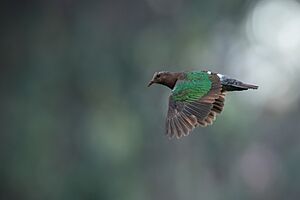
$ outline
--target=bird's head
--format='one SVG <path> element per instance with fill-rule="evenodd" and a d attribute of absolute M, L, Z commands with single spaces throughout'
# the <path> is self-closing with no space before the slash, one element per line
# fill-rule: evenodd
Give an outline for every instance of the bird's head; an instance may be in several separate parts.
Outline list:
<path fill-rule="evenodd" d="M 152 79 L 151 80 L 148 85 L 148 87 L 155 83 L 157 84 L 161 84 L 167 86 L 172 89 L 173 89 L 179 77 L 179 73 L 175 73 L 166 71 L 161 71 L 159 72 L 155 72 Z"/>

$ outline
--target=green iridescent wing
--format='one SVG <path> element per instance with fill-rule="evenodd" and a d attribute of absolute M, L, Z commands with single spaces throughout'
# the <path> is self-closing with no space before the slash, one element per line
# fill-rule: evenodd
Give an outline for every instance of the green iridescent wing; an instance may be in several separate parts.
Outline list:
<path fill-rule="evenodd" d="M 221 91 L 222 87 L 219 77 L 215 73 L 209 74 L 206 72 L 190 72 L 186 74 L 186 78 L 177 84 L 173 91 L 172 95 L 169 98 L 169 106 L 167 118 L 166 123 L 166 133 L 169 137 L 173 137 L 175 134 L 177 138 L 179 138 L 184 135 L 188 135 L 193 129 L 199 125 L 204 126 L 210 125 L 216 117 L 222 110 L 224 105 L 224 95 Z"/>
<path fill-rule="evenodd" d="M 212 84 L 212 82 L 210 79 L 210 75 L 205 72 L 188 72 L 186 75 L 186 79 L 178 84 L 176 86 L 172 94 L 172 96 L 175 101 L 187 102 L 191 102 L 196 101 L 200 98 L 207 94 L 211 88 Z"/>

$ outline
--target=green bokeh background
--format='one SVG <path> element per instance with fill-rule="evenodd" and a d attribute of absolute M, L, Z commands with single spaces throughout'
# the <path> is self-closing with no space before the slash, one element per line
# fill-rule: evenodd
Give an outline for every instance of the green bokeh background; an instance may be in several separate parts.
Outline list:
<path fill-rule="evenodd" d="M 246 74 L 243 66 L 229 65 L 242 57 L 231 49 L 234 44 L 247 45 L 252 42 L 244 31 L 247 20 L 260 1 L 240 0 L 185 0 L 138 0 L 126 1 L 117 0 L 81 1 L 77 0 L 25 1 L 1 1 L 1 49 L 0 72 L 1 94 L 0 107 L 1 111 L 0 140 L 0 199 L 63 199 L 110 199 L 135 200 L 166 199 L 205 200 L 228 199 L 300 199 L 300 98 L 292 87 L 281 87 L 288 93 L 280 99 L 284 101 L 292 96 L 293 100 L 284 105 L 284 109 L 269 95 L 262 101 L 264 94 L 276 94 L 282 89 L 276 88 L 270 92 L 265 86 L 272 76 L 272 71 L 254 79 Z M 227 94 L 225 108 L 212 127 L 196 129 L 191 135 L 180 140 L 170 140 L 164 136 L 164 126 L 169 90 L 164 87 L 146 87 L 154 72 L 162 70 L 179 71 L 206 69 L 224 73 L 251 83 L 260 84 L 260 90 Z M 290 85 L 299 86 L 299 81 L 288 79 Z M 290 73 L 300 71 L 297 63 Z M 254 64 L 250 70 L 258 70 Z M 277 82 L 275 76 L 271 82 Z"/>

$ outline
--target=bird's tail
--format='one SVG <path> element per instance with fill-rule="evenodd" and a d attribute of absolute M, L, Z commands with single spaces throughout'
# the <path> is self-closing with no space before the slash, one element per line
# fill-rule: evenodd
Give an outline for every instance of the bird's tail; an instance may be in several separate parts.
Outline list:
<path fill-rule="evenodd" d="M 248 84 L 242 83 L 240 86 L 247 89 L 258 89 L 258 86 L 256 85 Z"/>
<path fill-rule="evenodd" d="M 227 79 L 226 78 L 223 82 L 222 80 L 223 91 L 239 91 L 251 89 L 258 89 L 258 86 L 257 85 L 247 84 L 237 80 L 233 79 L 229 79 L 231 78 Z"/>

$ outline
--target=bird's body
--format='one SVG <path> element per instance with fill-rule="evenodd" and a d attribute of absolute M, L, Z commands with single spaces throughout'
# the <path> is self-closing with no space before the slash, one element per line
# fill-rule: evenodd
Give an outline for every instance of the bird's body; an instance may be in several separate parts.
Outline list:
<path fill-rule="evenodd" d="M 177 138 L 188 135 L 195 127 L 200 126 L 204 127 L 212 124 L 218 114 L 220 114 L 223 109 L 225 97 L 225 93 L 228 91 L 238 91 L 258 88 L 258 86 L 247 84 L 220 74 L 209 72 L 211 71 L 195 71 L 191 72 L 159 72 L 155 73 L 148 86 L 152 85 L 153 83 L 162 84 L 172 89 L 172 93 L 169 98 L 169 107 L 166 122 L 166 133 L 171 139 L 175 134 Z"/>

